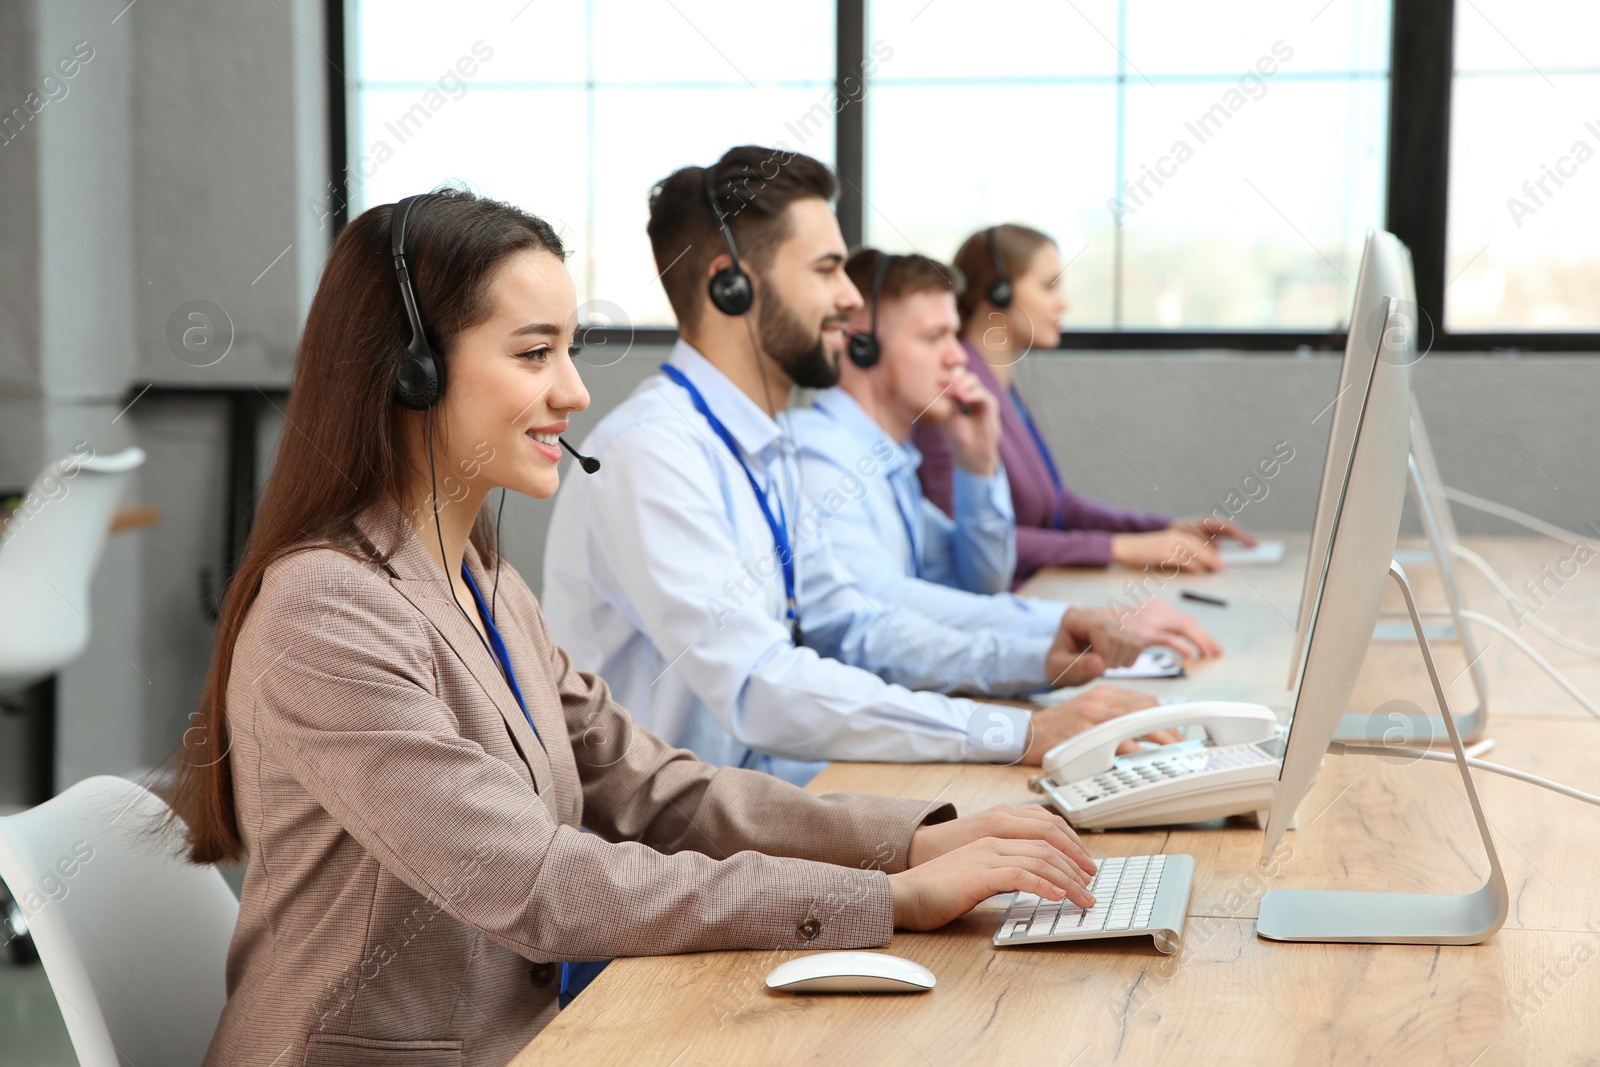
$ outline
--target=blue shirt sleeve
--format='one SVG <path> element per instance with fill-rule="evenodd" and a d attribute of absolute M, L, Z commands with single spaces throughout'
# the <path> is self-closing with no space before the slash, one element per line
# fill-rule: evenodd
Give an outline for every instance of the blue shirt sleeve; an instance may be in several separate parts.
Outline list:
<path fill-rule="evenodd" d="M 1019 597 L 995 611 L 989 597 L 966 593 L 910 577 L 912 548 L 882 462 L 889 457 L 866 453 L 862 463 L 839 458 L 861 453 L 859 443 L 835 439 L 818 422 L 810 422 L 801 438 L 800 465 L 808 502 L 796 543 L 799 571 L 799 597 L 808 640 L 826 654 L 863 667 L 908 687 L 1012 695 L 1040 688 L 1045 677 L 1045 662 L 1055 629 L 1043 613 L 1022 607 Z M 985 613 L 990 620 L 1008 619 L 1016 625 L 1003 631 L 978 619 Z M 922 598 L 921 606 L 909 602 L 908 590 Z M 920 607 L 934 608 L 943 618 L 925 613 Z"/>

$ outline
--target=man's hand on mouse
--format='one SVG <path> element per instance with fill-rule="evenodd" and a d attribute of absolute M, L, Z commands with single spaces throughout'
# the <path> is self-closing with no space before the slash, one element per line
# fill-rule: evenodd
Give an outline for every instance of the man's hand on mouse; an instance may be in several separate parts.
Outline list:
<path fill-rule="evenodd" d="M 1162 646 L 1173 648 L 1183 655 L 1202 658 L 1217 657 L 1223 655 L 1223 648 L 1191 615 L 1163 601 L 1151 598 L 1132 610 L 1120 612 L 1118 618 L 1125 630 L 1145 647 Z"/>
<path fill-rule="evenodd" d="M 1046 656 L 1046 684 L 1053 686 L 1081 685 L 1101 675 L 1107 668 L 1129 666 L 1136 660 L 1141 647 L 1139 641 L 1124 630 L 1116 619 L 1104 611 L 1074 606 L 1064 612 L 1054 640 Z"/>

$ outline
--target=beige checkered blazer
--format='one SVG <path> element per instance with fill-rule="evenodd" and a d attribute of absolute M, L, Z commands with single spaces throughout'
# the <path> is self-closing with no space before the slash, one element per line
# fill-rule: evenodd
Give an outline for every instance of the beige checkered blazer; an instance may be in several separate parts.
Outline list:
<path fill-rule="evenodd" d="M 598 678 L 576 672 L 549 636 L 535 598 L 512 567 L 502 570 L 498 620 L 538 736 L 531 730 L 503 676 L 415 534 L 390 510 L 361 524 L 374 545 L 393 548 L 387 566 L 373 566 L 332 550 L 304 550 L 271 567 L 239 637 L 227 695 L 238 820 L 250 857 L 227 970 L 228 1000 L 206 1062 L 210 1065 L 497 1065 L 507 1063 L 555 1014 L 560 961 L 718 949 L 820 949 L 882 945 L 892 938 L 888 873 L 903 869 L 912 832 L 922 820 L 952 817 L 950 807 L 843 794 L 815 797 L 767 775 L 706 765 L 635 726 Z M 493 581 L 470 546 L 468 567 L 486 594 Z"/>

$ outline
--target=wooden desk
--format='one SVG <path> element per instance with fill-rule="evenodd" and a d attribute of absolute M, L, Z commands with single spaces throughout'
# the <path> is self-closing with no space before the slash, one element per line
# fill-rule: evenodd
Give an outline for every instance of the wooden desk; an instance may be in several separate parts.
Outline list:
<path fill-rule="evenodd" d="M 1487 867 L 1456 772 L 1450 765 L 1331 757 L 1267 874 L 1256 865 L 1262 836 L 1247 824 L 1092 836 L 1088 844 L 1097 855 L 1187 851 L 1198 864 L 1183 950 L 1163 957 L 1144 939 L 998 950 L 989 943 L 999 918 L 996 900 L 934 934 L 898 934 L 888 951 L 923 962 L 940 978 L 934 992 L 906 997 L 800 997 L 766 992 L 761 978 L 791 953 L 728 952 L 617 961 L 514 1062 L 524 1067 L 551 1062 L 720 1063 L 1336 1064 L 1374 1063 L 1490 1065 L 1594 1062 L 1600 1054 L 1600 917 L 1592 884 L 1600 811 L 1487 773 L 1476 779 L 1514 897 L 1509 922 L 1487 945 L 1464 947 L 1279 944 L 1256 939 L 1252 923 L 1262 891 L 1294 887 L 1461 893 L 1479 885 Z M 1163 595 L 1191 587 L 1231 598 L 1225 610 L 1187 602 L 1231 651 L 1169 686 L 1239 697 L 1239 685 L 1282 695 L 1288 655 L 1273 652 L 1292 624 L 1302 563 L 1292 554 L 1284 565 L 1172 582 Z M 1600 724 L 1544 698 L 1540 679 L 1501 642 L 1488 642 L 1495 760 L 1600 793 Z M 1025 769 L 967 765 L 839 764 L 831 765 L 809 788 L 950 799 L 964 811 L 1027 799 Z M 1356 696 L 1380 702 L 1414 688 L 1420 704 L 1422 671 L 1414 648 L 1378 645 L 1369 656 Z M 1582 575 L 1550 600 L 1539 616 L 1579 640 L 1600 644 L 1600 621 L 1591 617 L 1599 575 Z M 1515 586 L 1559 554 L 1549 542 L 1474 542 Z M 1048 575 L 1035 587 L 1085 603 L 1126 576 Z M 1469 582 L 1474 606 L 1505 619 L 1504 607 Z M 1420 567 L 1413 577 L 1425 602 L 1438 593 Z M 1600 693 L 1600 676 L 1589 663 L 1578 685 Z M 1577 666 L 1576 657 L 1550 655 L 1560 666 Z"/>

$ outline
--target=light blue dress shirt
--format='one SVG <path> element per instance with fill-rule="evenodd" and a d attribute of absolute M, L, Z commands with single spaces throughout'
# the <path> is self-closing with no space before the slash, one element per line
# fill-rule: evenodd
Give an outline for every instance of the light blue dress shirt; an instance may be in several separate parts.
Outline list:
<path fill-rule="evenodd" d="M 817 393 L 811 408 L 793 413 L 792 424 L 804 486 L 813 502 L 837 491 L 849 500 L 832 511 L 825 526 L 827 549 L 866 595 L 910 609 L 939 623 L 975 634 L 992 630 L 1007 638 L 998 673 L 986 679 L 985 692 L 1008 692 L 1040 686 L 1045 676 L 1044 661 L 1067 604 L 1019 597 L 1009 592 L 1015 561 L 1015 523 L 1004 469 L 988 479 L 955 469 L 953 519 L 924 497 L 916 474 L 922 456 L 912 443 L 895 443 L 847 391 L 838 387 Z M 862 477 L 861 457 L 883 457 L 875 477 Z M 804 612 L 808 589 L 802 585 L 800 600 Z"/>
<path fill-rule="evenodd" d="M 542 606 L 553 635 L 579 669 L 599 674 L 644 727 L 714 764 L 757 767 L 803 783 L 827 760 L 1016 762 L 1026 743 L 1026 712 L 904 687 L 970 683 L 988 650 L 974 650 L 969 635 L 864 596 L 838 572 L 828 553 L 799 543 L 814 535 L 817 517 L 800 514 L 799 476 L 790 436 L 690 345 L 679 340 L 669 360 L 696 386 L 732 435 L 757 481 L 783 502 L 812 609 L 801 613 L 806 645 L 794 647 L 786 622 L 782 576 L 769 528 L 743 471 L 680 386 L 654 374 L 600 422 L 581 447 L 603 463 L 594 476 L 569 471 L 557 496 L 547 538 Z M 877 674 L 850 664 L 872 663 Z"/>

